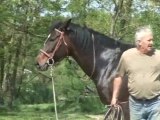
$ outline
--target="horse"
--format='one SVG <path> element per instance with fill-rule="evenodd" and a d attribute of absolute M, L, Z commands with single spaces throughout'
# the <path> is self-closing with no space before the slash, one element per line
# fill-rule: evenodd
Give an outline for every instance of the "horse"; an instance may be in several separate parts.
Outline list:
<path fill-rule="evenodd" d="M 123 52 L 128 49 L 134 47 L 134 45 L 132 44 L 125 43 L 121 41 L 117 40 L 114 39 L 85 26 L 81 26 L 77 24 L 71 22 L 71 19 L 64 21 L 58 21 L 54 23 L 51 27 L 50 33 L 44 43 L 44 46 L 40 51 L 36 59 L 36 64 L 38 69 L 41 70 L 47 70 L 50 64 L 56 63 L 68 56 L 71 56 L 78 64 L 87 75 L 91 78 L 95 85 L 99 96 L 102 103 L 106 105 L 109 105 L 111 101 L 112 95 L 112 84 L 113 79 L 115 76 L 118 63 Z M 124 80 L 124 82 L 119 96 L 119 100 L 120 102 L 124 102 L 128 101 L 128 95 L 129 97 L 127 86 L 127 80 Z M 125 105 L 121 104 L 124 114 L 125 120 L 129 120 L 129 112 L 128 103 Z"/>

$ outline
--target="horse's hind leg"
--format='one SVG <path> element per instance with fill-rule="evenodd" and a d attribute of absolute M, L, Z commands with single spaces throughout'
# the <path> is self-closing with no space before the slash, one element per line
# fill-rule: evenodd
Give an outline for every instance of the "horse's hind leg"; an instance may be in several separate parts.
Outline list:
<path fill-rule="evenodd" d="M 130 120 L 129 109 L 129 102 L 124 102 L 126 103 L 122 103 L 121 105 L 124 115 L 124 120 Z"/>

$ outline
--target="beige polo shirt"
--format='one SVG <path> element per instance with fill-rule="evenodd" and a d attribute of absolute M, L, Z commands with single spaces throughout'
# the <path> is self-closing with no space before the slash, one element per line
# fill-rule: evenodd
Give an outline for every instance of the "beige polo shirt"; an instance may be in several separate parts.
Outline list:
<path fill-rule="evenodd" d="M 150 99 L 158 95 L 160 95 L 160 50 L 155 50 L 154 54 L 149 56 L 150 55 L 143 54 L 138 51 L 137 48 L 131 48 L 123 53 L 119 63 L 117 71 L 119 75 L 124 76 L 125 73 L 128 77 L 128 86 L 129 92 L 130 94 L 138 99 Z"/>

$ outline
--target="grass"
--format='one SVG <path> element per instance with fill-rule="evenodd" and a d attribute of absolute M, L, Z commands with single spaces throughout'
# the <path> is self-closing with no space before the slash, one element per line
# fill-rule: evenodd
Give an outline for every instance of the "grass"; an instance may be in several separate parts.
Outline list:
<path fill-rule="evenodd" d="M 0 120 L 55 120 L 55 116 L 54 113 L 50 112 L 8 112 L 4 114 L 0 114 Z M 101 120 L 102 120 L 103 115 L 102 117 L 101 115 L 99 118 L 99 116 L 91 115 L 90 113 L 90 115 L 82 113 L 74 113 L 70 114 L 72 113 L 67 114 L 59 113 L 58 116 L 59 120 L 97 120 L 101 118 Z"/>
<path fill-rule="evenodd" d="M 4 110 L 4 112 L 0 107 L 0 120 L 55 120 L 54 107 L 52 104 L 37 104 L 35 105 L 22 105 L 17 108 L 17 110 L 12 111 L 8 111 Z M 94 115 L 91 113 L 88 114 L 86 113 L 75 111 L 72 107 L 72 111 L 70 107 L 69 109 L 71 110 L 58 111 L 58 116 L 59 120 L 103 120 L 103 115 Z"/>
<path fill-rule="evenodd" d="M 0 120 L 55 120 L 55 117 L 54 113 L 48 112 L 44 113 L 46 112 L 9 112 L 7 113 L 2 115 L 1 113 L 0 117 Z M 92 118 L 88 118 L 90 117 L 81 113 L 76 113 L 74 114 L 58 114 L 58 118 L 61 120 L 93 120 Z"/>

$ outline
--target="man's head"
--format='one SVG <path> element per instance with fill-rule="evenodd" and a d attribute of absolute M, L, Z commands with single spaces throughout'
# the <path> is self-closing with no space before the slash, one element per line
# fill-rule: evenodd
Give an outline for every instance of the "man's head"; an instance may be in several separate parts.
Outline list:
<path fill-rule="evenodd" d="M 153 34 L 152 30 L 150 26 L 146 26 L 138 28 L 135 34 L 135 42 L 138 49 L 139 50 L 141 50 L 139 51 L 146 54 L 149 53 L 153 50 Z"/>

